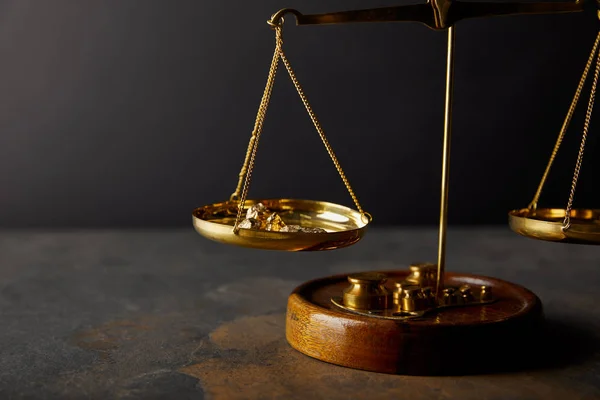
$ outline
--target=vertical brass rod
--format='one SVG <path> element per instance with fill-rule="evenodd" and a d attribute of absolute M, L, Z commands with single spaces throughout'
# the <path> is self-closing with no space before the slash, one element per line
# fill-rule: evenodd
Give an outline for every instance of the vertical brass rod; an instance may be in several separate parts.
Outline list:
<path fill-rule="evenodd" d="M 449 26 L 448 31 L 447 58 L 444 124 L 443 153 L 440 204 L 440 215 L 438 245 L 438 259 L 437 263 L 438 267 L 437 273 L 436 292 L 436 297 L 440 299 L 444 285 L 445 260 L 446 254 L 446 246 L 448 207 L 448 198 L 449 188 L 448 184 L 449 178 L 451 137 L 452 119 L 452 103 L 454 72 L 454 51 L 455 35 L 454 26 Z"/>

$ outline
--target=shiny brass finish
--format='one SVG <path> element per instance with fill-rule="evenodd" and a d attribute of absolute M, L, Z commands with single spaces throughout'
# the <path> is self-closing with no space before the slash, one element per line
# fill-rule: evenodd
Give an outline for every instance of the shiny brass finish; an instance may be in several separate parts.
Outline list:
<path fill-rule="evenodd" d="M 407 280 L 395 283 L 396 290 L 394 291 L 393 296 L 395 309 L 400 312 L 410 312 L 421 311 L 431 309 L 436 306 L 434 295 L 431 286 L 423 287 L 412 283 Z"/>
<path fill-rule="evenodd" d="M 600 30 L 597 35 L 583 72 L 577 87 L 573 98 L 566 116 L 561 127 L 559 134 L 547 165 L 534 196 L 528 207 L 531 209 L 536 209 L 544 186 L 559 150 L 579 100 L 583 88 L 597 52 L 600 41 Z"/>
<path fill-rule="evenodd" d="M 322 201 L 283 199 L 273 199 L 271 200 L 246 200 L 246 209 L 254 204 L 261 202 L 270 210 L 278 213 L 286 223 L 299 225 L 307 227 L 317 227 L 325 229 L 327 233 L 311 233 L 273 232 L 258 230 L 242 229 L 236 234 L 232 231 L 238 211 L 238 202 L 230 201 L 204 206 L 193 210 L 193 223 L 196 230 L 199 234 L 209 239 L 224 243 L 248 247 L 272 250 L 299 251 L 305 251 L 328 250 L 342 248 L 356 243 L 363 237 L 367 224 L 359 212 L 343 206 Z"/>
<path fill-rule="evenodd" d="M 348 276 L 348 280 L 352 285 L 343 291 L 343 304 L 346 308 L 357 310 L 367 310 L 371 311 L 384 310 L 392 305 L 391 298 L 391 293 L 385 288 L 384 284 L 387 279 L 386 275 L 381 273 L 367 272 L 353 274 Z"/>
<path fill-rule="evenodd" d="M 539 208 L 535 210 L 526 208 L 524 209 L 514 210 L 509 213 L 509 224 L 512 230 L 524 236 L 544 240 L 570 243 L 589 244 L 600 244 L 600 210 L 590 209 L 572 209 L 570 215 L 570 225 L 568 229 L 564 229 L 565 209 L 551 208 Z"/>
<path fill-rule="evenodd" d="M 269 71 L 267 81 L 255 120 L 255 124 L 251 135 L 242 167 L 238 175 L 238 180 L 236 188 L 230 197 L 230 201 L 235 201 L 238 205 L 238 209 L 235 221 L 233 225 L 233 231 L 237 234 L 239 229 L 238 226 L 242 218 L 243 211 L 245 208 L 245 203 L 249 188 L 260 137 L 270 100 L 280 57 L 280 51 L 283 44 L 281 36 L 281 29 L 276 29 L 276 44 Z"/>
<path fill-rule="evenodd" d="M 595 99 L 596 90 L 600 73 L 600 52 L 597 57 L 596 66 L 589 98 L 587 110 L 585 118 L 583 132 L 577 159 L 573 175 L 571 188 L 568 202 L 565 213 L 565 218 L 563 224 L 565 230 L 569 230 L 570 224 L 571 213 L 576 189 L 580 173 L 586 143 Z"/>
<path fill-rule="evenodd" d="M 336 307 L 344 310 L 350 313 L 366 316 L 373 318 L 378 318 L 402 321 L 404 320 L 424 318 L 435 314 L 435 312 L 442 310 L 449 307 L 480 306 L 493 303 L 496 300 L 478 301 L 473 303 L 465 304 L 454 302 L 451 304 L 440 304 L 439 306 L 427 308 L 415 311 L 410 311 L 399 310 L 396 308 L 388 308 L 384 310 L 364 310 L 352 309 L 344 306 L 343 301 L 341 296 L 333 296 L 331 300 L 332 305 Z"/>
<path fill-rule="evenodd" d="M 509 225 L 515 232 L 528 237 L 545 240 L 573 243 L 600 244 L 600 222 L 598 210 L 590 209 L 573 209 L 573 204 L 582 164 L 585 147 L 588 135 L 597 86 L 600 75 L 600 54 L 599 50 L 600 36 L 599 31 L 595 41 L 578 85 L 542 178 L 533 199 L 526 209 L 512 210 L 509 214 Z M 538 201 L 552 166 L 571 120 L 590 70 L 595 58 L 596 62 L 579 150 L 575 166 L 567 204 L 565 209 L 553 208 L 538 208 Z"/>
<path fill-rule="evenodd" d="M 210 239 L 225 243 L 256 248 L 292 251 L 325 250 L 335 249 L 352 245 L 362 238 L 365 228 L 372 219 L 371 215 L 363 210 L 314 112 L 311 107 L 283 50 L 282 20 L 270 23 L 275 32 L 275 47 L 267 80 L 246 153 L 235 190 L 228 201 L 197 208 L 193 213 L 194 227 L 200 234 Z M 281 232 L 260 231 L 251 229 L 241 229 L 240 222 L 247 209 L 258 201 L 247 200 L 257 150 L 280 59 L 285 67 L 315 128 L 359 213 L 346 207 L 320 201 L 282 199 L 266 200 L 262 201 L 267 208 L 277 213 L 287 225 L 299 225 L 303 227 L 324 229 L 327 233 Z"/>
<path fill-rule="evenodd" d="M 409 312 L 423 311 L 429 308 L 422 293 L 421 288 L 411 288 L 413 287 L 404 289 L 402 294 L 401 311 L 405 312 Z"/>
<path fill-rule="evenodd" d="M 452 25 L 448 30 L 446 74 L 445 109 L 444 116 L 444 132 L 442 162 L 442 174 L 441 183 L 440 206 L 439 233 L 438 242 L 437 276 L 436 289 L 436 298 L 440 299 L 443 289 L 445 266 L 447 226 L 449 183 L 450 154 L 452 123 L 452 104 L 454 73 L 454 47 L 455 37 L 454 28 Z"/>
<path fill-rule="evenodd" d="M 269 22 L 271 24 L 277 24 L 285 14 L 294 14 L 298 25 L 313 25 L 370 22 L 419 22 L 433 29 L 446 29 L 460 21 L 466 19 L 485 17 L 528 14 L 545 14 L 578 12 L 583 11 L 583 1 L 563 2 L 516 3 L 512 2 L 469 2 L 445 0 L 432 0 L 426 3 L 361 10 L 346 11 L 312 15 L 304 15 L 295 9 L 283 9 L 274 14 Z"/>
<path fill-rule="evenodd" d="M 405 281 L 420 287 L 435 286 L 436 284 L 437 268 L 437 264 L 427 263 L 414 263 L 409 266 L 410 274 Z"/>
<path fill-rule="evenodd" d="M 481 286 L 480 299 L 481 302 L 485 302 L 490 301 L 493 299 L 492 288 L 484 285 L 485 286 Z"/>
<path fill-rule="evenodd" d="M 443 291 L 443 296 L 441 301 L 441 305 L 448 306 L 452 305 L 457 304 L 458 300 L 457 301 L 458 297 L 455 295 L 456 289 L 454 288 L 445 288 Z"/>
<path fill-rule="evenodd" d="M 437 302 L 432 286 L 426 286 L 428 278 L 435 283 L 435 264 L 417 263 L 410 266 L 410 273 L 404 281 L 394 282 L 394 290 L 391 294 L 384 285 L 387 278 L 385 274 L 377 272 L 367 272 L 348 275 L 348 281 L 352 284 L 342 292 L 342 296 L 332 296 L 331 301 L 334 305 L 347 311 L 377 318 L 381 318 L 402 320 L 422 317 L 426 314 L 434 312 L 445 307 L 464 306 L 479 306 L 491 303 L 495 301 L 492 295 L 491 287 L 485 286 L 474 288 L 466 284 L 460 287 L 448 287 L 443 290 L 441 300 Z M 429 275 L 433 270 L 434 276 Z M 421 284 L 414 283 L 419 280 Z"/>
<path fill-rule="evenodd" d="M 462 286 L 458 289 L 461 295 L 463 304 L 464 303 L 468 303 L 476 301 L 475 300 L 470 286 L 468 285 L 464 285 L 466 286 Z"/>
<path fill-rule="evenodd" d="M 363 310 L 346 307 L 343 303 L 343 298 L 340 296 L 332 296 L 331 301 L 333 306 L 351 313 L 374 318 L 378 318 L 396 320 L 400 321 L 405 320 L 419 318 L 423 317 L 428 312 L 432 311 L 433 309 L 410 312 L 401 311 L 397 308 L 387 308 L 383 310 Z"/>
<path fill-rule="evenodd" d="M 233 228 L 234 235 L 239 233 L 239 227 L 245 207 L 259 141 L 271 96 L 279 61 L 282 61 L 298 93 L 305 108 L 348 192 L 361 215 L 362 220 L 367 224 L 372 219 L 371 215 L 363 210 L 326 136 L 299 82 L 283 49 L 282 27 L 283 21 L 274 18 L 269 23 L 275 31 L 275 48 L 270 67 L 267 81 L 256 118 L 255 123 L 241 170 L 238 176 L 238 182 L 235 190 L 230 197 L 230 201 L 237 201 L 238 209 Z"/>
<path fill-rule="evenodd" d="M 397 282 L 394 284 L 395 288 L 393 292 L 393 302 L 396 306 L 396 308 L 401 309 L 402 307 L 402 297 L 404 289 L 415 288 L 420 288 L 420 286 L 415 284 L 408 281 L 404 281 L 402 282 Z"/>
<path fill-rule="evenodd" d="M 400 308 L 399 311 L 406 313 L 410 313 L 431 310 L 435 308 L 435 300 L 431 287 L 422 288 L 413 286 L 405 288 L 402 292 L 401 302 L 399 304 Z"/>
<path fill-rule="evenodd" d="M 429 314 L 431 314 L 448 307 L 479 306 L 483 306 L 494 302 L 495 300 L 491 294 L 491 287 L 482 287 L 470 290 L 470 296 L 465 297 L 461 291 L 454 287 L 444 288 L 442 300 L 437 306 L 433 294 L 432 288 L 421 288 L 414 285 L 410 285 L 405 280 L 403 287 L 399 282 L 395 283 L 394 302 L 388 304 L 387 308 L 361 309 L 349 307 L 345 305 L 345 299 L 341 296 L 334 296 L 330 299 L 333 305 L 348 312 L 370 317 L 396 320 L 400 321 L 409 319 L 422 318 Z M 398 291 L 399 286 L 402 286 L 402 292 Z"/>

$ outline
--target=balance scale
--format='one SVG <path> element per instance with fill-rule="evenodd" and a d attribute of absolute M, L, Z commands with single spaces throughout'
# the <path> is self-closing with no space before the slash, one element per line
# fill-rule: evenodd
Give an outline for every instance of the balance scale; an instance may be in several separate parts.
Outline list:
<path fill-rule="evenodd" d="M 447 51 L 445 105 L 438 253 L 436 263 L 416 263 L 404 271 L 367 272 L 326 277 L 302 284 L 291 293 L 288 300 L 285 337 L 293 348 L 316 359 L 348 367 L 378 372 L 419 375 L 458 374 L 486 371 L 493 364 L 520 364 L 540 338 L 543 315 L 541 301 L 534 293 L 518 285 L 490 277 L 445 272 L 455 35 L 455 24 L 464 19 L 505 15 L 584 12 L 584 2 L 499 3 L 432 0 L 428 3 L 411 5 L 313 15 L 305 15 L 294 9 L 281 9 L 267 21 L 275 34 L 275 47 L 266 85 L 235 190 L 228 200 L 198 208 L 193 211 L 193 223 L 197 232 L 207 238 L 223 243 L 261 249 L 292 251 L 314 251 L 338 249 L 355 244 L 362 238 L 373 217 L 361 206 L 284 52 L 283 39 L 284 15 L 291 14 L 299 26 L 359 22 L 382 22 L 417 21 L 437 31 L 447 31 Z M 281 64 L 290 77 L 317 131 L 354 204 L 354 209 L 324 201 L 289 199 L 247 199 L 256 154 L 277 71 Z M 600 210 L 572 208 L 586 144 L 600 69 L 599 37 L 598 33 L 548 163 L 533 199 L 527 208 L 509 211 L 509 225 L 515 232 L 531 238 L 559 242 L 600 245 Z M 591 69 L 593 74 L 582 137 L 568 200 L 564 208 L 537 208 L 539 199 Z M 600 14 L 594 5 L 593 12 Z"/>

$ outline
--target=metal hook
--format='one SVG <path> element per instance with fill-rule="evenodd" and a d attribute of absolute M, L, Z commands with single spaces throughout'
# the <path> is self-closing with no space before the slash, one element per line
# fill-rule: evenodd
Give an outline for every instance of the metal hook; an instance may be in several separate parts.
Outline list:
<path fill-rule="evenodd" d="M 369 224 L 373 219 L 372 215 L 371 214 L 367 212 L 363 212 L 361 215 L 361 221 L 365 224 Z"/>
<path fill-rule="evenodd" d="M 278 11 L 271 16 L 270 20 L 266 21 L 270 26 L 274 28 L 282 26 L 284 22 L 284 20 L 283 16 L 286 14 L 293 14 L 296 18 L 297 23 L 298 23 L 298 19 L 302 17 L 302 14 L 298 11 L 294 9 L 289 8 L 285 8 Z"/>
<path fill-rule="evenodd" d="M 561 225 L 561 230 L 563 233 L 567 231 L 571 226 L 571 220 L 570 215 L 567 215 L 564 220 L 563 223 L 562 227 Z"/>

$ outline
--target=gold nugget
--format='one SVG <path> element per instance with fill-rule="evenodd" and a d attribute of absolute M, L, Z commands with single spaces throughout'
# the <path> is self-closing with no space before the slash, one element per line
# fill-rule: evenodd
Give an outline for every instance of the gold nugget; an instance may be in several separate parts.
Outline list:
<path fill-rule="evenodd" d="M 262 203 L 258 203 L 248 208 L 246 215 L 246 219 L 251 219 L 266 223 L 266 219 L 268 218 L 271 213 Z"/>
<path fill-rule="evenodd" d="M 268 231 L 281 231 L 281 229 L 286 227 L 286 225 L 281 218 L 277 213 L 273 213 L 267 218 L 266 223 L 266 228 L 264 228 Z"/>
<path fill-rule="evenodd" d="M 239 223 L 239 228 L 244 229 L 263 230 L 277 232 L 304 233 L 327 233 L 327 231 L 321 228 L 315 227 L 303 227 L 299 225 L 286 225 L 281 217 L 276 213 L 269 210 L 262 203 L 258 203 L 248 208 L 245 219 Z"/>
<path fill-rule="evenodd" d="M 260 229 L 261 227 L 261 222 L 257 220 L 253 219 L 246 219 L 239 223 L 239 228 L 244 229 Z"/>

